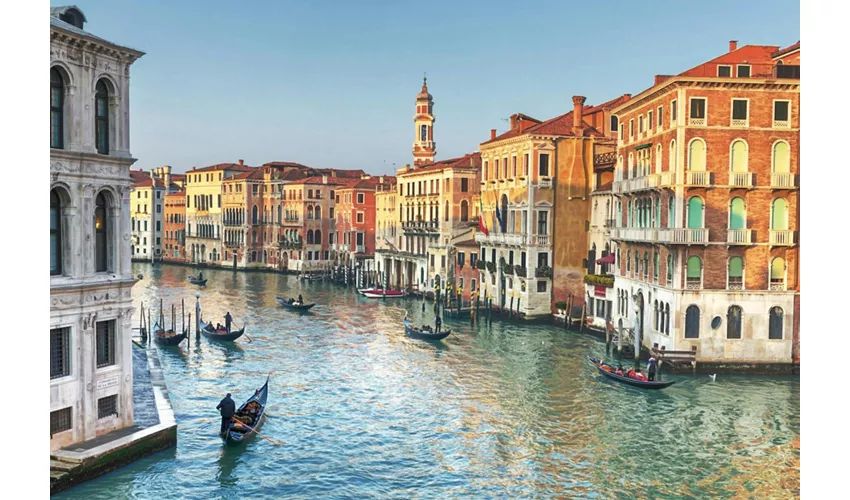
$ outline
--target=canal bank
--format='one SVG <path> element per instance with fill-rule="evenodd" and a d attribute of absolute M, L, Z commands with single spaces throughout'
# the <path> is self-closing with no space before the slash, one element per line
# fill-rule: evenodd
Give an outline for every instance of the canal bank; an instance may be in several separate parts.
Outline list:
<path fill-rule="evenodd" d="M 177 426 L 157 351 L 153 347 L 146 349 L 134 343 L 133 354 L 134 425 L 56 451 L 51 454 L 51 495 L 107 473 L 156 452 L 176 445 L 177 435 Z"/>

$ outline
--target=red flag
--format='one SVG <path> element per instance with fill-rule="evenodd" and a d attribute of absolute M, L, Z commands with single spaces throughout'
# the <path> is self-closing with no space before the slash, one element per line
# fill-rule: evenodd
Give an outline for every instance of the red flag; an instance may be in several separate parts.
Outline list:
<path fill-rule="evenodd" d="M 478 230 L 483 233 L 486 235 L 484 236 L 489 236 L 489 233 L 485 224 L 484 221 L 483 206 L 480 199 L 479 200 L 480 209 L 479 212 L 479 221 Z"/>

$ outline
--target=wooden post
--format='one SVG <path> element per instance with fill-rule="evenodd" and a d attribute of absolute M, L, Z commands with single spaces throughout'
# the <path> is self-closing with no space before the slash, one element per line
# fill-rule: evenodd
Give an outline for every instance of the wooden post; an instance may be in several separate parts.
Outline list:
<path fill-rule="evenodd" d="M 587 303 L 585 302 L 582 307 L 582 312 L 580 321 L 579 332 L 583 332 L 585 328 Z"/>
<path fill-rule="evenodd" d="M 619 335 L 618 336 L 617 349 L 621 359 L 622 357 L 622 346 L 624 331 L 622 324 L 620 324 L 618 328 Z"/>
<path fill-rule="evenodd" d="M 185 308 L 184 299 L 181 298 L 181 334 L 186 331 L 185 314 Z"/>
<path fill-rule="evenodd" d="M 151 329 L 152 329 L 151 320 L 151 311 L 149 307 L 148 309 L 148 316 L 147 327 Z M 154 330 L 153 334 L 155 335 L 156 333 Z"/>

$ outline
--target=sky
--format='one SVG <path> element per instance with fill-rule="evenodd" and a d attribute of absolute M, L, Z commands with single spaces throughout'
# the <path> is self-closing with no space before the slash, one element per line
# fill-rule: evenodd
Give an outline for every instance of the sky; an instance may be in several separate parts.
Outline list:
<path fill-rule="evenodd" d="M 434 129 L 438 161 L 476 151 L 493 127 L 501 133 L 509 128 L 507 118 L 518 111 L 542 120 L 570 111 L 572 95 L 586 95 L 588 104 L 597 104 L 626 93 L 637 94 L 652 85 L 654 74 L 675 74 L 727 52 L 729 43 L 789 46 L 800 39 L 800 1 L 772 0 L 652 1 L 641 5 L 634 2 L 520 1 L 455 1 L 325 0 L 228 2 L 212 0 L 75 0 L 87 19 L 85 30 L 106 39 L 147 53 L 131 66 L 130 114 L 131 152 L 139 169 L 171 165 L 175 172 L 241 159 L 253 167 L 271 161 L 292 161 L 318 168 L 362 169 L 374 175 L 391 174 L 413 160 L 415 98 L 426 72 L 436 118 Z M 51 7 L 69 4 L 50 0 Z"/>

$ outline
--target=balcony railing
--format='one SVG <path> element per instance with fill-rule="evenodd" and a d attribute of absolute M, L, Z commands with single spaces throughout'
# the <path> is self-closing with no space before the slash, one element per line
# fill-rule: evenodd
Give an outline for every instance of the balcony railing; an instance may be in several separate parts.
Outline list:
<path fill-rule="evenodd" d="M 358 253 L 365 253 L 365 245 L 356 245 L 355 248 L 355 252 Z"/>
<path fill-rule="evenodd" d="M 553 274 L 552 268 L 547 266 L 540 266 L 535 269 L 535 277 L 540 278 L 552 278 Z"/>
<path fill-rule="evenodd" d="M 790 128 L 790 121 L 786 120 L 777 120 L 773 121 L 773 128 L 782 129 L 786 129 Z"/>
<path fill-rule="evenodd" d="M 795 244 L 794 239 L 794 231 L 788 230 L 770 230 L 769 235 L 769 241 L 771 245 L 780 246 L 790 246 Z"/>
<path fill-rule="evenodd" d="M 734 119 L 734 117 L 731 121 L 731 126 L 734 127 L 747 127 L 748 125 L 748 119 Z"/>
<path fill-rule="evenodd" d="M 796 187 L 795 175 L 791 173 L 771 173 L 771 187 L 775 189 L 788 189 Z"/>
<path fill-rule="evenodd" d="M 743 290 L 743 277 L 729 277 L 728 281 L 727 290 Z"/>
<path fill-rule="evenodd" d="M 712 177 L 712 173 L 705 171 L 688 171 L 686 177 L 686 184 L 689 186 L 700 186 L 707 187 L 711 185 Z"/>
<path fill-rule="evenodd" d="M 667 171 L 659 173 L 659 179 L 658 183 L 659 187 L 667 187 L 675 185 L 675 171 Z"/>
<path fill-rule="evenodd" d="M 698 290 L 702 288 L 702 278 L 700 277 L 695 278 L 689 277 L 686 280 L 686 289 L 691 290 Z"/>
<path fill-rule="evenodd" d="M 661 231 L 657 228 L 613 228 L 611 231 L 611 238 L 616 239 L 632 241 L 641 241 L 654 242 L 658 237 L 658 232 Z"/>
<path fill-rule="evenodd" d="M 508 233 L 504 235 L 504 240 L 505 244 L 509 245 L 518 246 L 523 246 L 525 242 L 526 238 L 525 234 Z"/>
<path fill-rule="evenodd" d="M 548 235 L 541 235 L 537 234 L 539 235 L 533 235 L 533 244 L 538 245 L 549 245 L 550 243 L 550 236 Z"/>
<path fill-rule="evenodd" d="M 754 173 L 750 172 L 730 172 L 729 185 L 737 187 L 751 188 L 754 184 Z"/>
<path fill-rule="evenodd" d="M 729 229 L 727 235 L 727 243 L 733 245 L 748 245 L 752 244 L 752 229 Z"/>
<path fill-rule="evenodd" d="M 543 188 L 551 188 L 552 186 L 552 179 L 549 177 L 540 177 L 537 183 L 538 187 Z"/>
<path fill-rule="evenodd" d="M 520 265 L 515 265 L 514 268 L 514 272 L 517 277 L 526 278 L 527 278 L 528 274 L 528 270 L 527 268 Z"/>
<path fill-rule="evenodd" d="M 706 124 L 706 119 L 704 118 L 695 118 L 691 117 L 689 120 L 689 125 L 692 126 L 705 126 Z"/>
<path fill-rule="evenodd" d="M 785 282 L 784 278 L 771 278 L 769 285 L 769 290 L 774 291 L 782 291 L 786 289 Z"/>
<path fill-rule="evenodd" d="M 706 244 L 709 240 L 709 230 L 706 228 L 671 228 L 669 229 L 659 229 L 657 240 L 659 243 L 682 244 Z"/>

